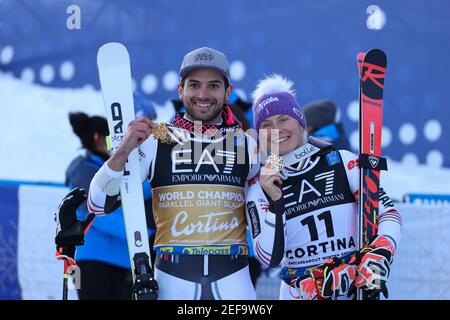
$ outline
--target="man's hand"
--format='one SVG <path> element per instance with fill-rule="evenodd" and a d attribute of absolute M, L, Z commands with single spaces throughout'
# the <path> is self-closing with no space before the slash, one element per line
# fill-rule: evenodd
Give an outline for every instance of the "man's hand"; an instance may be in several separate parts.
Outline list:
<path fill-rule="evenodd" d="M 122 171 L 124 168 L 129 155 L 134 149 L 138 147 L 149 137 L 151 133 L 151 129 L 157 125 L 153 121 L 146 117 L 140 117 L 130 122 L 128 127 L 118 149 L 107 162 L 109 168 L 115 171 Z"/>

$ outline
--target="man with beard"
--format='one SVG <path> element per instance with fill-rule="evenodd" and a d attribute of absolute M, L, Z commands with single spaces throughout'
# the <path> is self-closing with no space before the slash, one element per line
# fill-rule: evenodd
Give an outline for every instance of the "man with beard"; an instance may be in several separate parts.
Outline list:
<path fill-rule="evenodd" d="M 216 299 L 256 299 L 256 294 L 248 271 L 244 192 L 252 182 L 259 169 L 256 145 L 255 141 L 243 132 L 226 102 L 234 87 L 230 81 L 228 60 L 224 54 L 214 49 L 203 47 L 186 54 L 181 65 L 178 92 L 187 112 L 176 115 L 172 124 L 157 124 L 144 117 L 131 121 L 119 148 L 98 172 L 91 183 L 88 201 L 90 211 L 99 214 L 108 213 L 118 200 L 120 182 L 128 155 L 135 148 L 139 148 L 143 180 L 147 178 L 152 186 L 153 211 L 157 230 L 154 247 L 157 254 L 155 265 L 155 277 L 158 282 L 160 299 Z"/>

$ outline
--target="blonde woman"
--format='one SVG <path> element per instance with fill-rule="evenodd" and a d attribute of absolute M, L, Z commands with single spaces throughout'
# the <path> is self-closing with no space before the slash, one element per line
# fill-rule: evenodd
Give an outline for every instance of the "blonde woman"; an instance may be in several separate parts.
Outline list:
<path fill-rule="evenodd" d="M 249 188 L 246 200 L 247 218 L 251 229 L 256 257 L 266 267 L 282 266 L 281 278 L 280 299 L 328 299 L 345 298 L 357 288 L 370 289 L 369 296 L 376 297 L 381 291 L 387 297 L 386 283 L 395 250 L 400 239 L 401 217 L 381 187 L 380 197 L 377 238 L 363 250 L 359 250 L 357 227 L 357 199 L 359 183 L 358 157 L 349 151 L 336 149 L 330 144 L 316 138 L 305 139 L 307 125 L 303 111 L 296 100 L 292 82 L 276 74 L 261 80 L 253 94 L 254 101 L 253 110 L 255 128 L 259 131 L 260 150 L 270 155 L 261 170 L 259 181 Z"/>

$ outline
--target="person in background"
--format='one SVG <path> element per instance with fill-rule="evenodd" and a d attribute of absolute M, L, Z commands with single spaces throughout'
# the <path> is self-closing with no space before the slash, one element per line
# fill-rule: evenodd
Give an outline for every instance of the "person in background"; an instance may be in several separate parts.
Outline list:
<path fill-rule="evenodd" d="M 335 103 L 329 100 L 318 100 L 308 103 L 303 109 L 308 124 L 307 129 L 307 134 L 321 139 L 331 143 L 338 149 L 351 150 L 349 141 L 342 125 L 340 122 L 340 110 Z"/>
<path fill-rule="evenodd" d="M 117 208 L 107 219 L 100 217 L 94 220 L 90 229 L 85 238 L 85 245 L 77 248 L 76 260 L 81 271 L 81 287 L 78 291 L 79 300 L 96 300 L 111 299 L 115 300 L 128 299 L 132 298 L 132 281 L 127 243 L 121 207 Z M 90 116 L 81 112 L 69 113 L 69 120 L 74 132 L 80 140 L 82 147 L 80 154 L 72 161 L 66 171 L 65 185 L 71 189 L 78 187 L 88 191 L 90 183 L 96 172 L 109 157 L 105 139 L 108 134 L 108 128 L 106 119 L 99 116 Z M 89 213 L 85 200 L 77 210 L 77 218 L 84 221 Z M 147 183 L 144 187 L 144 194 L 148 200 L 150 193 L 150 188 Z"/>
<path fill-rule="evenodd" d="M 228 100 L 230 106 L 234 114 L 238 120 L 242 125 L 243 130 L 246 131 L 252 127 L 252 117 L 253 117 L 251 108 L 252 104 L 239 95 L 239 93 L 237 90 L 233 90 Z"/>
<path fill-rule="evenodd" d="M 135 110 L 135 117 L 138 118 L 138 117 L 145 116 L 151 119 L 156 119 L 157 117 L 156 111 L 155 108 L 154 103 L 150 100 L 142 93 L 141 92 L 137 90 L 133 92 L 133 98 Z"/>

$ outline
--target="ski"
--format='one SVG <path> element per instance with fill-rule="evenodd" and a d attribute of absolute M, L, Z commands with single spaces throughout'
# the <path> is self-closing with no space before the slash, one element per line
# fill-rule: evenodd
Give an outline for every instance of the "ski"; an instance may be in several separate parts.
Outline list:
<path fill-rule="evenodd" d="M 359 149 L 360 155 L 359 159 L 360 175 L 359 202 L 359 221 L 358 225 L 359 243 L 360 248 L 372 242 L 377 235 L 378 198 L 380 174 L 380 170 L 387 170 L 386 159 L 381 157 L 383 97 L 384 82 L 386 71 L 387 60 L 384 51 L 377 49 L 373 49 L 365 53 L 359 53 L 357 57 L 358 61 L 359 77 L 360 81 L 359 100 L 360 113 L 359 118 Z M 357 299 L 362 300 L 368 298 L 363 290 L 357 290 Z"/>
<path fill-rule="evenodd" d="M 143 191 L 140 173 L 138 148 L 136 148 L 130 154 L 124 170 L 120 188 L 120 194 L 133 278 L 133 284 L 134 298 L 138 300 L 151 299 L 156 299 L 157 293 L 156 281 L 154 280 L 150 257 L 150 250 L 145 212 Z M 117 150 L 128 126 L 129 122 L 135 119 L 135 115 L 132 90 L 130 59 L 127 49 L 122 44 L 110 42 L 100 47 L 97 57 L 97 63 L 101 88 L 103 96 L 109 131 L 109 142 L 113 153 Z"/>

